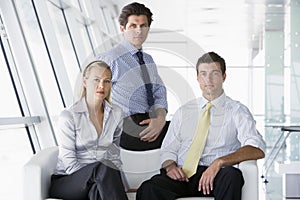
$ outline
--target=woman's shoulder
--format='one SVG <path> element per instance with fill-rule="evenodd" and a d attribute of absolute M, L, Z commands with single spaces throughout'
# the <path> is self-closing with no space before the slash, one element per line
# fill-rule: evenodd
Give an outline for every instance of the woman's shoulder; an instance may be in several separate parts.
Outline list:
<path fill-rule="evenodd" d="M 63 112 L 62 110 L 59 116 L 59 120 L 62 121 L 67 121 L 72 120 L 74 116 L 72 112 L 68 109 L 64 109 Z"/>
<path fill-rule="evenodd" d="M 87 109 L 82 100 L 79 100 L 77 101 L 68 107 L 61 111 L 60 116 L 60 117 L 69 118 L 73 117 L 74 115 L 74 114 L 82 112 L 86 112 Z"/>

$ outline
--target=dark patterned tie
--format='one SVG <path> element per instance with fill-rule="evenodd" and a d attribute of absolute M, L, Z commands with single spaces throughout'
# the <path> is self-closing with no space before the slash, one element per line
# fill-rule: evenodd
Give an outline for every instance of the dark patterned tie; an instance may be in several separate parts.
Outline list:
<path fill-rule="evenodd" d="M 145 85 L 147 96 L 148 105 L 151 107 L 154 105 L 154 100 L 153 96 L 152 85 L 151 83 L 149 74 L 146 67 L 145 63 L 143 59 L 143 53 L 140 51 L 139 50 L 136 54 L 138 58 L 142 73 L 142 77 L 145 84 Z"/>

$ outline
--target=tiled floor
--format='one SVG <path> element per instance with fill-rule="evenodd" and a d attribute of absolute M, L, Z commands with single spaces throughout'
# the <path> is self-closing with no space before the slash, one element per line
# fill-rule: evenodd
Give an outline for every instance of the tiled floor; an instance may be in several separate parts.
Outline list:
<path fill-rule="evenodd" d="M 265 183 L 265 179 L 264 178 L 260 178 L 259 181 L 260 181 L 259 186 L 259 200 L 276 200 L 283 199 L 282 190 L 282 176 L 278 174 L 273 169 L 269 172 L 269 176 L 267 178 L 268 183 Z M 261 176 L 261 173 L 260 174 Z"/>
<path fill-rule="evenodd" d="M 282 175 L 279 175 L 275 170 L 275 162 L 294 161 L 299 161 L 300 150 L 299 145 L 300 147 L 300 133 L 292 133 L 287 139 L 274 161 L 269 170 L 267 176 L 267 184 L 264 178 L 260 178 L 259 195 L 259 200 L 279 200 L 286 199 L 283 197 L 282 184 Z M 267 145 L 267 153 L 266 158 L 268 157 L 273 146 L 280 133 L 280 130 L 271 130 L 265 129 L 266 132 L 263 134 Z M 263 170 L 263 165 L 266 159 L 258 161 L 258 164 L 260 172 L 260 175 L 262 175 Z M 299 187 L 298 185 L 294 187 Z"/>

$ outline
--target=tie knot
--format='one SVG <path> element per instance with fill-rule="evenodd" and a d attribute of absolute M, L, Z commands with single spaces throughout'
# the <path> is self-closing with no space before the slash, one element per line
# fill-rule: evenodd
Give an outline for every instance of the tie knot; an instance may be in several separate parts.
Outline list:
<path fill-rule="evenodd" d="M 143 54 L 142 51 L 141 52 L 140 50 L 136 52 L 136 54 L 138 57 L 142 57 Z"/>
<path fill-rule="evenodd" d="M 139 64 L 142 64 L 140 65 L 144 64 L 143 55 L 144 54 L 140 51 L 139 50 L 136 54 L 138 58 L 139 62 Z"/>
<path fill-rule="evenodd" d="M 206 110 L 210 110 L 213 105 L 211 102 L 208 102 L 206 105 Z"/>

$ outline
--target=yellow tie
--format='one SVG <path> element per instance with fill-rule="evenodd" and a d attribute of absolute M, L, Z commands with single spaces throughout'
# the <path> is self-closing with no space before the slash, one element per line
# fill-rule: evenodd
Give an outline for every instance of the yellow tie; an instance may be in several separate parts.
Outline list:
<path fill-rule="evenodd" d="M 196 131 L 191 145 L 186 157 L 184 164 L 182 168 L 185 173 L 188 177 L 189 178 L 196 173 L 197 167 L 206 142 L 206 138 L 207 138 L 210 121 L 210 109 L 213 105 L 209 101 L 206 105 L 206 109 L 205 110 L 202 114 L 197 125 Z"/>

